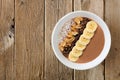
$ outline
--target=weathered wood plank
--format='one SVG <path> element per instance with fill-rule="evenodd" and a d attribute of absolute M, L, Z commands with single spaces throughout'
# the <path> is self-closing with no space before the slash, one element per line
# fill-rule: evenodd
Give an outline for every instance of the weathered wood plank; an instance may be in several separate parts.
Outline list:
<path fill-rule="evenodd" d="M 15 34 L 16 32 L 15 42 L 16 40 L 15 49 L 15 61 L 16 69 L 15 67 L 16 73 L 16 75 L 15 80 L 43 80 L 44 60 L 44 0 L 15 0 L 15 23 L 16 29 Z"/>
<path fill-rule="evenodd" d="M 103 18 L 104 14 L 103 15 L 104 11 L 104 4 L 103 0 L 74 0 L 74 11 L 79 10 L 85 10 L 90 11 L 94 13 L 95 13 L 102 18 Z M 83 71 L 75 71 L 75 80 L 104 80 L 104 64 L 100 64 L 100 65 L 92 69 Z"/>
<path fill-rule="evenodd" d="M 112 38 L 112 42 L 111 49 L 107 58 L 105 62 L 105 80 L 120 80 L 120 44 L 119 46 L 120 40 L 120 23 L 119 25 L 120 19 L 120 7 L 119 9 L 120 5 L 120 1 L 118 0 L 105 0 L 105 20 L 107 23 L 110 29 Z"/>
<path fill-rule="evenodd" d="M 45 17 L 45 80 L 68 80 L 66 79 L 72 80 L 72 76 L 73 70 L 70 69 L 66 67 L 58 61 L 53 52 L 51 46 L 50 41 L 51 43 L 51 34 L 54 27 L 59 18 L 60 18 L 67 13 L 71 11 L 72 11 L 72 0 L 46 0 L 45 3 L 45 14 L 46 12 Z"/>
<path fill-rule="evenodd" d="M 14 45 L 11 46 L 7 49 L 5 49 L 5 46 L 7 46 L 3 43 L 5 42 L 4 39 L 6 40 L 7 39 L 9 38 L 10 39 L 9 35 L 8 34 L 9 30 L 11 33 L 10 28 L 11 26 L 13 21 L 14 15 L 14 0 L 9 0 L 11 1 L 7 0 L 0 0 L 0 45 L 1 43 L 0 50 L 0 79 L 3 80 L 13 80 L 13 66 L 14 60 L 13 62 L 14 49 Z M 6 42 L 6 44 L 8 44 L 12 42 L 10 42 Z"/>
<path fill-rule="evenodd" d="M 54 79 L 58 80 L 58 75 L 59 77 L 58 70 L 58 61 L 54 54 L 52 50 L 51 43 L 51 34 L 54 26 L 57 21 L 58 17 L 57 13 L 58 15 L 58 0 L 45 0 L 45 75 L 44 73 L 45 80 L 49 80 L 47 79 L 51 80 L 55 80 Z"/>

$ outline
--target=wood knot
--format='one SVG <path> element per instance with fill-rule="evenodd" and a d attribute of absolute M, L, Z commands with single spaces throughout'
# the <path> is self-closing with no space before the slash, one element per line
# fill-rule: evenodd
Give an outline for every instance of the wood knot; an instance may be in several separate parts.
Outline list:
<path fill-rule="evenodd" d="M 14 27 L 15 29 L 14 24 L 14 20 L 13 20 L 10 26 L 9 30 L 6 34 L 0 41 L 0 51 L 4 51 L 10 47 L 11 47 L 14 42 L 14 31 L 15 33 Z"/>
<path fill-rule="evenodd" d="M 21 0 L 20 5 L 24 5 L 24 1 L 22 0 Z"/>
<path fill-rule="evenodd" d="M 115 47 L 115 51 L 118 51 L 117 47 L 116 49 Z"/>

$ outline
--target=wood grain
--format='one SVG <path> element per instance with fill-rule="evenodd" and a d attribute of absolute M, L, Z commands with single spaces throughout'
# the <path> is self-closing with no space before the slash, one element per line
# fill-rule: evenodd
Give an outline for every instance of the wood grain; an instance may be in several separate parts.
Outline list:
<path fill-rule="evenodd" d="M 57 17 L 58 11 L 58 0 L 45 0 L 45 77 L 44 75 L 45 79 L 46 80 L 50 79 L 48 80 L 54 80 L 54 79 L 58 80 L 58 75 L 59 77 L 58 70 L 58 61 L 54 54 L 52 50 L 51 43 L 51 34 L 55 24 L 57 22 L 58 16 Z"/>
<path fill-rule="evenodd" d="M 120 1 L 116 0 L 112 1 L 114 0 L 105 0 L 105 20 L 107 23 L 110 29 L 112 38 L 112 42 L 111 49 L 107 58 L 105 62 L 105 80 L 114 80 L 112 79 L 116 80 L 120 80 L 120 53 L 119 55 L 120 51 L 120 44 L 119 46 L 120 40 L 120 23 L 119 25 L 120 19 L 120 14 L 119 16 L 120 12 L 120 7 L 119 9 L 120 5 Z"/>
<path fill-rule="evenodd" d="M 16 75 L 15 80 L 43 80 L 44 60 L 44 0 L 15 0 L 15 24 L 16 28 L 15 31 L 16 35 L 15 40 L 16 41 L 15 48 L 15 63 L 16 67 L 14 68 L 16 72 Z"/>
<path fill-rule="evenodd" d="M 104 11 L 104 5 L 103 0 L 74 0 L 74 11 L 79 10 L 85 10 L 90 11 L 94 13 L 95 13 L 102 18 L 103 18 L 104 14 L 103 15 Z M 98 66 L 89 70 L 79 71 L 75 71 L 75 80 L 104 80 L 104 64 L 105 63 L 101 64 Z"/>
<path fill-rule="evenodd" d="M 52 31 L 55 25 L 59 18 L 60 18 L 67 13 L 71 11 L 72 11 L 72 0 L 46 0 L 45 3 L 45 14 L 46 12 L 45 17 L 45 80 L 68 80 L 66 79 L 72 80 L 72 76 L 73 70 L 70 69 L 66 67 L 58 61 L 53 52 L 51 46 L 51 37 Z"/>
<path fill-rule="evenodd" d="M 3 42 L 3 37 L 7 35 L 8 36 L 7 34 L 10 29 L 11 25 L 13 21 L 14 15 L 14 0 L 0 0 L 0 44 L 3 44 L 4 41 Z M 0 51 L 0 80 L 13 80 L 13 75 L 14 75 L 13 71 L 14 57 L 14 46 L 13 44 L 10 48 L 5 51 L 3 50 Z M 2 45 L 0 48 L 0 49 L 4 47 L 4 45 Z"/>
<path fill-rule="evenodd" d="M 9 48 L 0 52 L 0 80 L 120 80 L 120 63 L 119 59 L 120 55 L 120 44 L 119 46 L 120 40 L 120 23 L 119 25 L 120 19 L 120 10 L 119 5 L 120 7 L 120 1 L 118 0 L 0 0 L 0 48 L 1 50 L 1 45 L 3 45 L 3 37 L 7 35 L 8 31 L 10 31 L 11 26 L 15 27 L 15 41 L 13 45 Z M 107 23 L 111 32 L 112 40 L 112 44 L 111 49 L 108 56 L 105 61 L 98 66 L 89 70 L 79 71 L 68 68 L 58 61 L 53 52 L 51 45 L 51 34 L 54 27 L 57 21 L 63 16 L 68 13 L 72 11 L 76 11 L 78 10 L 85 10 L 90 11 L 96 14 L 105 20 Z"/>

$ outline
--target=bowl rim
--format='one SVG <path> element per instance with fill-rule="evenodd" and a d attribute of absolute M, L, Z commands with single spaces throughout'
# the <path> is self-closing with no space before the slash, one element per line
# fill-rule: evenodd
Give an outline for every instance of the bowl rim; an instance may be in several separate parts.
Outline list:
<path fill-rule="evenodd" d="M 52 33 L 51 40 L 52 48 L 54 52 L 54 53 L 58 60 L 66 66 L 72 69 L 81 70 L 85 70 L 90 69 L 100 64 L 107 56 L 109 52 L 111 45 L 111 36 L 108 26 L 106 24 L 100 17 L 93 13 L 88 11 L 73 11 L 75 12 L 70 12 L 61 18 L 59 19 L 54 28 Z M 105 41 L 103 49 L 98 57 L 93 60 L 89 62 L 85 63 L 75 63 L 68 60 L 67 58 L 63 57 L 63 54 L 57 50 L 56 46 L 55 45 L 57 44 L 53 43 L 56 41 L 54 41 L 55 37 L 55 34 L 59 24 L 66 18 L 72 15 L 76 14 L 85 14 L 89 15 L 94 16 L 94 18 L 98 19 L 99 21 L 99 25 L 103 25 L 101 26 L 104 34 Z M 93 20 L 97 21 L 95 19 Z M 60 53 L 62 54 L 59 54 Z"/>

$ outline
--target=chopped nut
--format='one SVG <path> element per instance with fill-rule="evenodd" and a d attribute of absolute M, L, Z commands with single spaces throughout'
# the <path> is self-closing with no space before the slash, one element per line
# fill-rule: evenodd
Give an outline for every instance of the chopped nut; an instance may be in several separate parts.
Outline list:
<path fill-rule="evenodd" d="M 80 25 L 76 25 L 75 27 L 76 29 L 80 29 L 82 27 Z"/>
<path fill-rule="evenodd" d="M 62 52 L 64 49 L 64 47 L 59 45 L 59 48 Z"/>
<path fill-rule="evenodd" d="M 78 17 L 76 17 L 75 19 L 74 17 L 74 22 L 77 22 L 75 23 L 80 24 L 80 21 Z"/>
<path fill-rule="evenodd" d="M 74 37 L 70 37 L 72 38 L 65 38 L 64 40 L 67 44 L 72 42 L 74 39 Z"/>
<path fill-rule="evenodd" d="M 73 27 L 77 25 L 78 24 L 74 23 L 71 25 Z"/>
<path fill-rule="evenodd" d="M 71 30 L 69 33 L 68 31 L 68 35 L 69 35 L 73 36 Z"/>
<path fill-rule="evenodd" d="M 78 17 L 81 22 L 83 19 L 82 17 Z"/>
<path fill-rule="evenodd" d="M 77 35 L 79 33 L 75 31 L 70 32 L 73 34 L 71 35 Z"/>
<path fill-rule="evenodd" d="M 76 31 L 76 26 L 71 26 L 71 30 L 73 31 Z"/>
<path fill-rule="evenodd" d="M 78 32 L 76 31 L 72 31 L 68 33 L 68 34 L 73 36 L 78 34 Z"/>
<path fill-rule="evenodd" d="M 67 37 L 69 38 L 73 37 L 73 35 L 68 34 Z"/>
<path fill-rule="evenodd" d="M 66 37 L 63 42 L 68 42 L 69 40 L 70 39 Z"/>
<path fill-rule="evenodd" d="M 60 46 L 65 46 L 66 44 L 66 42 L 64 41 L 60 43 Z"/>
<path fill-rule="evenodd" d="M 71 46 L 71 43 L 66 44 L 69 46 Z"/>

